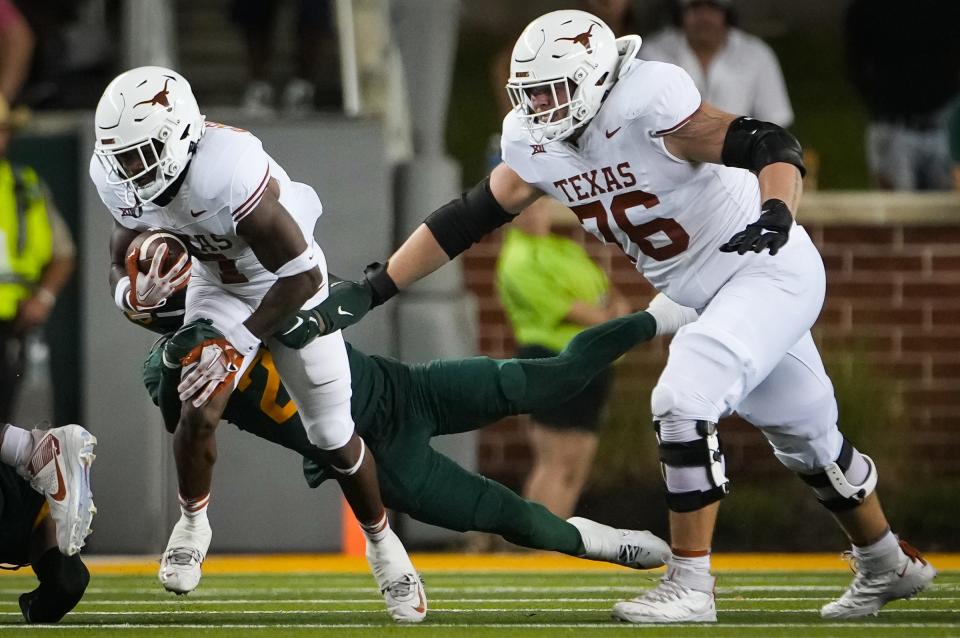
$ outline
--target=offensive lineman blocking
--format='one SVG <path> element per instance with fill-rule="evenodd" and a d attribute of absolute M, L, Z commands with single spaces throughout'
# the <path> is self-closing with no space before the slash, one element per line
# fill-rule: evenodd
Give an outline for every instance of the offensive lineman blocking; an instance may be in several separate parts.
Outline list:
<path fill-rule="evenodd" d="M 618 38 L 591 13 L 558 10 L 535 19 L 522 33 L 514 49 L 507 88 L 515 108 L 503 121 L 503 163 L 468 193 L 433 212 L 386 263 L 368 266 L 361 282 L 338 285 L 313 313 L 324 325 L 321 333 L 357 322 L 365 312 L 453 258 L 546 193 L 571 206 L 584 228 L 606 243 L 617 243 L 656 288 L 679 303 L 701 310 L 701 319 L 681 329 L 671 343 L 669 360 L 651 397 L 670 514 L 672 555 L 667 573 L 656 588 L 613 608 L 615 618 L 638 623 L 716 621 L 713 577 L 710 572 L 710 548 L 719 502 L 729 488 L 715 423 L 733 410 L 764 432 L 778 459 L 808 483 L 850 538 L 858 574 L 841 598 L 822 607 L 826 618 L 854 618 L 876 613 L 887 601 L 909 597 L 926 587 L 937 573 L 920 555 L 892 533 L 875 494 L 877 468 L 839 432 L 833 390 L 809 331 L 820 311 L 825 293 L 825 274 L 820 256 L 803 228 L 793 223 L 802 190 L 802 152 L 795 138 L 777 125 L 724 113 L 703 102 L 690 77 L 678 66 L 639 59 L 640 36 Z M 354 314 L 347 318 L 330 311 L 341 305 Z"/>
<path fill-rule="evenodd" d="M 328 294 L 325 258 L 312 233 L 323 208 L 313 188 L 293 181 L 263 149 L 259 140 L 247 131 L 204 121 L 187 81 L 173 70 L 145 66 L 122 73 L 107 86 L 96 111 L 96 141 L 89 174 L 116 223 L 111 242 L 111 284 L 117 305 L 123 310 L 142 311 L 161 307 L 172 293 L 187 286 L 184 322 L 207 319 L 216 331 L 177 362 L 167 362 L 184 370 L 178 390 L 183 404 L 174 440 L 182 516 L 175 526 L 161 561 L 159 577 L 165 589 L 184 594 L 196 588 L 212 534 L 206 514 L 216 450 L 214 433 L 238 377 L 251 362 L 262 340 L 269 345 L 277 368 L 300 413 L 311 443 L 323 450 L 367 538 L 367 556 L 392 618 L 401 622 L 421 622 L 427 610 L 423 587 L 398 537 L 389 527 L 377 484 L 374 459 L 355 432 L 350 412 L 350 375 L 342 336 L 328 335 L 299 351 L 284 347 L 270 336 L 282 321 L 302 307 L 318 303 Z M 197 258 L 193 269 L 186 254 L 165 274 L 154 268 L 144 275 L 138 269 L 139 250 L 126 250 L 136 235 L 150 228 L 161 228 L 186 238 Z M 160 247 L 153 263 L 162 263 L 167 251 Z"/>

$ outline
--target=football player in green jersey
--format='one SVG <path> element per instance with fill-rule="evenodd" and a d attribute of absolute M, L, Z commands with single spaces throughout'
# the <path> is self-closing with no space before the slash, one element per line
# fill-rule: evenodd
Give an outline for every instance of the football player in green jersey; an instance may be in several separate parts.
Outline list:
<path fill-rule="evenodd" d="M 598 372 L 638 344 L 661 334 L 670 334 L 697 315 L 660 295 L 644 310 L 583 330 L 556 358 L 495 360 L 487 357 L 435 361 L 422 365 L 409 365 L 387 358 L 365 354 L 347 344 L 352 380 L 352 414 L 358 430 L 376 459 L 384 504 L 426 523 L 458 531 L 476 530 L 496 534 L 517 545 L 640 568 L 660 566 L 670 547 L 650 532 L 617 529 L 583 518 L 559 519 L 538 503 L 527 501 L 500 483 L 465 469 L 430 446 L 431 437 L 475 430 L 510 415 L 527 413 L 579 391 Z M 316 448 L 310 445 L 293 403 L 280 382 L 269 351 L 262 347 L 258 357 L 240 378 L 223 417 L 241 429 L 302 454 L 306 479 L 314 487 L 331 476 Z M 194 322 L 158 340 L 144 365 L 144 381 L 152 398 L 161 409 L 168 430 L 175 429 L 180 408 L 176 387 L 180 379 L 180 359 L 202 340 L 216 336 L 208 323 Z M 155 317 L 140 317 L 141 322 L 152 321 L 150 328 L 159 331 L 173 327 Z M 172 316 L 173 300 L 163 309 Z"/>

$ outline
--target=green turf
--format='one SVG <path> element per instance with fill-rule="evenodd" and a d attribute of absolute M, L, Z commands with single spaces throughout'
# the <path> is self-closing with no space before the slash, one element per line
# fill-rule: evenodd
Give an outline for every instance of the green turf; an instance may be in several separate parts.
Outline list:
<path fill-rule="evenodd" d="M 723 574 L 718 586 L 719 621 L 716 625 L 640 627 L 618 624 L 608 617 L 612 603 L 654 583 L 654 576 L 638 573 L 580 573 L 557 574 L 429 573 L 424 575 L 431 606 L 427 622 L 415 627 L 396 627 L 389 622 L 369 575 L 354 575 L 206 576 L 197 592 L 179 598 L 161 591 L 153 577 L 95 576 L 81 605 L 58 626 L 32 627 L 24 626 L 16 603 L 17 593 L 35 585 L 29 576 L 0 578 L 0 637 L 33 635 L 135 637 L 186 636 L 335 636 L 339 638 L 411 635 L 435 637 L 481 636 L 485 637 L 542 636 L 611 637 L 644 635 L 651 636 L 770 637 L 774 636 L 915 637 L 960 636 L 960 572 L 941 573 L 932 589 L 913 601 L 892 603 L 877 618 L 847 623 L 821 621 L 816 610 L 839 593 L 849 580 L 849 574 Z"/>

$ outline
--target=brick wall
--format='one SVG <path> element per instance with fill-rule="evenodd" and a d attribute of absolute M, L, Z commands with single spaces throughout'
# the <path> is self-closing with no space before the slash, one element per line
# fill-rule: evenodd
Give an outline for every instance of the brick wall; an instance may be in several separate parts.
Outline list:
<path fill-rule="evenodd" d="M 910 438 L 897 444 L 908 447 L 912 459 L 919 459 L 929 474 L 959 474 L 960 440 L 953 431 L 960 419 L 960 224 L 896 223 L 878 226 L 874 223 L 839 224 L 805 220 L 805 226 L 820 249 L 828 271 L 827 302 L 813 332 L 825 356 L 853 349 L 863 353 L 879 374 L 889 378 Z M 512 334 L 493 290 L 493 268 L 501 241 L 499 233 L 475 247 L 464 257 L 467 286 L 479 299 L 480 325 L 479 350 L 489 356 L 511 356 L 514 349 Z M 480 434 L 480 471 L 516 487 L 522 483 L 530 459 L 522 419 L 504 421 Z M 579 241 L 611 275 L 612 281 L 641 309 L 654 293 L 617 248 L 605 247 L 576 227 L 558 231 Z M 735 421 L 722 425 L 728 461 L 740 474 L 765 472 L 776 466 L 762 438 L 747 425 Z M 619 370 L 620 383 L 629 383 L 631 378 L 644 379 L 642 393 L 650 392 L 649 379 L 662 367 L 666 354 L 664 339 L 634 354 Z"/>

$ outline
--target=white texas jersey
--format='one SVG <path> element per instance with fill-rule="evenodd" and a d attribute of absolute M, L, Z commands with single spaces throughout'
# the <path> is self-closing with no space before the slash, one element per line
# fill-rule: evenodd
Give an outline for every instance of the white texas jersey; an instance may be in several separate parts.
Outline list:
<path fill-rule="evenodd" d="M 133 230 L 163 228 L 189 242 L 194 259 L 193 277 L 198 277 L 242 295 L 265 291 L 277 278 L 259 262 L 250 246 L 237 233 L 237 224 L 255 209 L 272 179 L 279 187 L 279 200 L 298 223 L 309 246 L 320 254 L 313 237 L 313 229 L 323 209 L 315 191 L 307 185 L 291 181 L 285 171 L 265 152 L 259 139 L 248 131 L 208 122 L 178 193 L 168 205 L 161 207 L 152 202 L 137 204 L 125 186 L 107 184 L 105 168 L 96 157 L 91 158 L 90 175 L 104 203 L 120 225 Z"/>
<path fill-rule="evenodd" d="M 750 171 L 713 164 L 690 163 L 672 156 L 666 149 L 662 136 L 680 128 L 699 107 L 702 99 L 687 72 L 672 64 L 636 60 L 614 86 L 599 111 L 577 140 L 577 147 L 563 141 L 539 146 L 532 143 L 512 112 L 503 120 L 502 160 L 525 181 L 567 205 L 576 213 L 585 229 L 606 243 L 617 243 L 652 284 L 680 304 L 702 308 L 730 276 L 752 257 L 720 253 L 718 247 L 760 215 L 759 183 Z"/>

